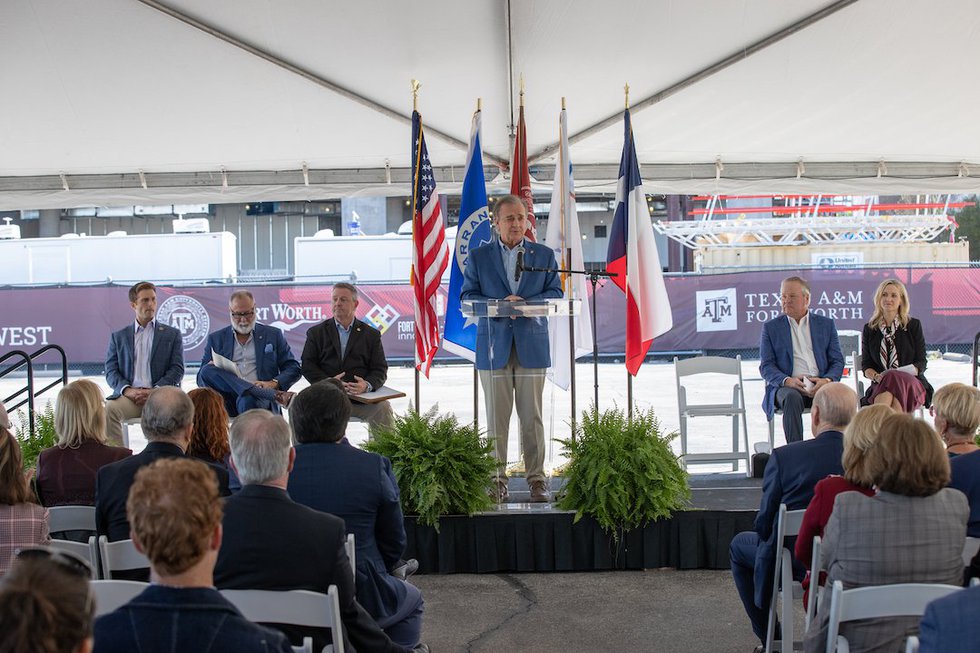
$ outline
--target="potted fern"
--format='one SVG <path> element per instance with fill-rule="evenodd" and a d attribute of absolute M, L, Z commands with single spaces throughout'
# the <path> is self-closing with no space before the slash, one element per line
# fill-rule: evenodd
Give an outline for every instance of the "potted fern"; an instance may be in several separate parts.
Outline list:
<path fill-rule="evenodd" d="M 651 408 L 645 412 L 635 411 L 632 420 L 627 419 L 622 410 L 612 409 L 599 413 L 594 405 L 590 411 L 584 412 L 573 440 L 559 440 L 570 460 L 564 470 L 565 484 L 557 503 L 558 508 L 576 511 L 575 522 L 588 514 L 618 543 L 623 533 L 643 526 L 649 522 L 668 517 L 675 511 L 685 507 L 691 496 L 687 473 L 669 445 L 678 433 L 663 433 L 658 419 Z"/>
<path fill-rule="evenodd" d="M 491 478 L 496 466 L 492 443 L 481 437 L 477 429 L 470 425 L 461 425 L 453 414 L 439 415 L 435 406 L 423 415 L 413 409 L 403 416 L 397 416 L 391 429 L 380 429 L 363 448 L 390 458 L 399 486 L 404 513 L 417 515 L 419 523 L 439 530 L 439 516 L 455 514 L 470 515 L 490 508 L 492 504 L 488 492 Z"/>
<path fill-rule="evenodd" d="M 59 439 L 54 426 L 54 408 L 49 400 L 43 410 L 35 414 L 35 423 L 33 432 L 28 428 L 29 421 L 23 411 L 16 412 L 18 423 L 14 430 L 14 437 L 18 440 L 22 450 L 23 466 L 25 471 L 32 470 L 41 451 L 55 445 Z"/>

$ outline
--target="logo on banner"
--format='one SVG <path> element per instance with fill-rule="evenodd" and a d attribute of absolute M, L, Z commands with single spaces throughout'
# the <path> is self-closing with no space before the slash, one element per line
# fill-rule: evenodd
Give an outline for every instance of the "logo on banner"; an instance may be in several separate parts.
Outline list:
<path fill-rule="evenodd" d="M 175 295 L 167 299 L 159 307 L 156 318 L 160 322 L 175 327 L 181 334 L 184 351 L 194 349 L 204 341 L 210 331 L 210 319 L 207 311 L 202 304 L 193 298 L 185 295 Z"/>
<path fill-rule="evenodd" d="M 701 332 L 728 331 L 737 330 L 737 296 L 735 287 L 729 289 L 696 292 L 696 304 L 697 309 L 696 331 Z"/>
<path fill-rule="evenodd" d="M 379 330 L 383 335 L 395 322 L 400 315 L 389 303 L 382 307 L 376 304 L 364 315 L 364 320 Z"/>
<path fill-rule="evenodd" d="M 825 252 L 817 253 L 815 252 L 811 254 L 811 261 L 812 265 L 829 269 L 859 266 L 864 264 L 864 252 Z"/>

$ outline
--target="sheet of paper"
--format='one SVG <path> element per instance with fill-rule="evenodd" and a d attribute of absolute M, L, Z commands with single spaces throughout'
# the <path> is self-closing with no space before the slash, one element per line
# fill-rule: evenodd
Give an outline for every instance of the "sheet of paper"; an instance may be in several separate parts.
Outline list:
<path fill-rule="evenodd" d="M 914 365 L 910 364 L 895 368 L 899 371 L 904 372 L 913 376 L 918 376 L 918 370 Z"/>
<path fill-rule="evenodd" d="M 212 361 L 217 368 L 234 374 L 239 377 L 241 376 L 237 366 L 233 361 L 219 354 L 212 349 Z"/>

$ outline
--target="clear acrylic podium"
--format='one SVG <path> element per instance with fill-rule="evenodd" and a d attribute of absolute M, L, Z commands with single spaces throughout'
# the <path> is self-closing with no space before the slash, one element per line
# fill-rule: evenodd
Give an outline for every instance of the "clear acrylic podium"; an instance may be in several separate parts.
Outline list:
<path fill-rule="evenodd" d="M 497 444 L 498 474 L 507 474 L 521 470 L 528 475 L 528 481 L 538 480 L 539 469 L 546 474 L 561 461 L 555 459 L 561 446 L 555 446 L 552 440 L 569 438 L 570 406 L 562 394 L 557 398 L 545 382 L 549 369 L 557 365 L 571 365 L 568 345 L 570 341 L 569 322 L 580 312 L 581 300 L 562 299 L 543 300 L 464 300 L 461 304 L 462 315 L 478 323 L 477 348 L 478 361 L 485 355 L 496 369 L 479 371 L 486 414 L 486 431 L 489 438 L 497 438 L 499 433 L 506 433 L 507 445 Z M 520 364 L 522 360 L 530 365 L 526 368 Z M 508 351 L 498 351 L 504 345 Z"/>

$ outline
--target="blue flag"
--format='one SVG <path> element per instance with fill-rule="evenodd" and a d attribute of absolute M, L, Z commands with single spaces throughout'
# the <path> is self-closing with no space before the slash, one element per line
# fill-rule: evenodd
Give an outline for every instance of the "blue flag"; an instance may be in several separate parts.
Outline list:
<path fill-rule="evenodd" d="M 480 136 L 481 112 L 476 111 L 473 118 L 470 141 L 466 161 L 466 173 L 463 183 L 458 226 L 452 259 L 443 344 L 445 350 L 471 361 L 475 361 L 476 339 L 476 320 L 470 320 L 462 315 L 460 300 L 464 272 L 470 250 L 490 242 L 492 238 L 483 168 Z"/>

